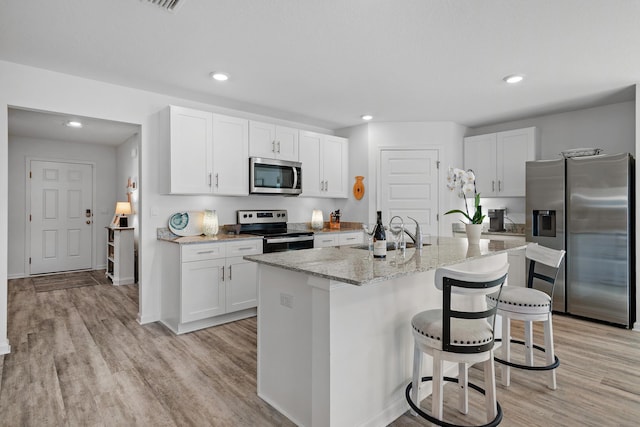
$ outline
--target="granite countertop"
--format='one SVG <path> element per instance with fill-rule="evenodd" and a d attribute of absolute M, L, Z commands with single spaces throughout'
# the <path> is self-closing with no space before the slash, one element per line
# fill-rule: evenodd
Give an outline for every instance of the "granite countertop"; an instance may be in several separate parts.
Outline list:
<path fill-rule="evenodd" d="M 282 268 L 355 285 L 365 285 L 426 271 L 442 266 L 455 264 L 469 260 L 525 247 L 524 242 L 481 239 L 479 245 L 470 247 L 465 239 L 446 237 L 439 237 L 436 244 L 424 246 L 421 255 L 414 249 L 407 249 L 405 259 L 396 265 L 393 251 L 388 251 L 386 259 L 368 259 L 366 250 L 350 246 L 323 248 L 245 256 L 244 259 L 263 264 Z"/>
<path fill-rule="evenodd" d="M 203 235 L 182 237 L 173 233 L 167 228 L 157 228 L 157 238 L 158 240 L 181 244 L 188 244 L 209 243 L 230 241 L 235 240 L 262 239 L 261 236 L 246 234 L 231 234 L 222 232 L 214 236 L 207 236 Z"/>
<path fill-rule="evenodd" d="M 525 224 L 511 224 L 509 223 L 505 224 L 505 231 L 500 232 L 496 231 L 489 231 L 489 224 L 483 223 L 482 231 L 482 235 L 490 236 L 494 235 L 497 236 L 501 235 L 506 236 L 510 236 L 525 237 Z M 463 223 L 452 223 L 452 233 L 465 233 L 465 227 Z"/>

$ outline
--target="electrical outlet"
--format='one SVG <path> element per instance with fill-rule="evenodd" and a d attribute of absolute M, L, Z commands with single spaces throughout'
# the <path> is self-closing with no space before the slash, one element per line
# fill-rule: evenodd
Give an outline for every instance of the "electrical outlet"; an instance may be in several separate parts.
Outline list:
<path fill-rule="evenodd" d="M 293 296 L 289 294 L 281 293 L 280 296 L 280 304 L 285 307 L 292 308 L 293 308 Z"/>

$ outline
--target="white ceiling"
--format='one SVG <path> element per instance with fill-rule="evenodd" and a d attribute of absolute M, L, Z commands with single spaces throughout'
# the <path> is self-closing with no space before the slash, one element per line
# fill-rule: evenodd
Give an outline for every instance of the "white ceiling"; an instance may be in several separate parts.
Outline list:
<path fill-rule="evenodd" d="M 49 140 L 82 143 L 102 144 L 116 146 L 121 144 L 133 135 L 139 132 L 139 125 L 91 118 L 73 115 L 10 108 L 8 113 L 9 135 Z M 64 124 L 72 120 L 79 121 L 84 125 L 81 129 L 68 127 Z"/>
<path fill-rule="evenodd" d="M 33 1 L 3 0 L 0 4 L 0 59 L 148 90 L 333 129 L 360 124 L 360 114 L 374 114 L 374 121 L 453 121 L 470 127 L 635 99 L 633 85 L 640 80 L 640 0 L 186 0 L 175 14 L 141 0 L 88 1 L 84 0 Z M 507 87 L 501 78 L 512 73 L 526 74 L 526 80 L 518 86 Z M 227 71 L 232 77 L 226 84 L 213 82 L 208 76 L 213 69 Z"/>

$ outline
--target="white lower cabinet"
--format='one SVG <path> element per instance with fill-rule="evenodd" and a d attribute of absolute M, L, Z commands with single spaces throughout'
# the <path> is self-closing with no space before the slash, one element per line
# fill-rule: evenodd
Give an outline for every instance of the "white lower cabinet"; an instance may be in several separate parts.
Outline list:
<path fill-rule="evenodd" d="M 341 246 L 346 245 L 363 244 L 363 232 L 358 231 L 356 232 L 348 232 L 340 233 L 339 238 L 339 245 Z"/>
<path fill-rule="evenodd" d="M 180 319 L 182 323 L 190 322 L 224 314 L 226 312 L 225 305 L 225 285 L 220 278 L 223 276 L 225 267 L 225 258 L 200 261 L 183 262 L 181 266 L 181 314 Z"/>
<path fill-rule="evenodd" d="M 242 259 L 244 255 L 262 254 L 262 239 L 251 239 L 232 242 L 200 243 L 183 245 L 167 242 L 163 244 L 162 275 L 160 279 L 162 283 L 162 322 L 177 334 L 188 332 L 256 315 L 257 299 L 257 264 Z"/>
<path fill-rule="evenodd" d="M 330 247 L 361 244 L 363 243 L 363 233 L 358 231 L 350 232 L 339 232 L 324 233 L 319 233 L 314 236 L 314 248 Z"/>
<path fill-rule="evenodd" d="M 337 234 L 331 233 L 320 233 L 314 235 L 314 248 L 318 248 L 338 246 L 339 244 L 339 239 Z"/>

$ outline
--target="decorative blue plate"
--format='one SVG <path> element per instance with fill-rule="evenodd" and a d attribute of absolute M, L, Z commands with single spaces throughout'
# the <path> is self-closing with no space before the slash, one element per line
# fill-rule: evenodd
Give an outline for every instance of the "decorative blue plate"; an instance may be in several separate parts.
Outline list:
<path fill-rule="evenodd" d="M 204 213 L 200 211 L 190 211 L 186 212 L 179 212 L 172 215 L 169 219 L 169 229 L 175 234 L 179 236 L 194 236 L 202 234 L 202 223 Z"/>

